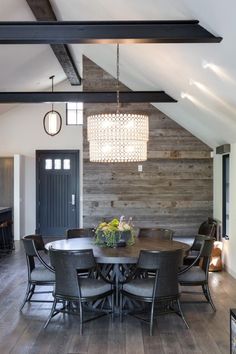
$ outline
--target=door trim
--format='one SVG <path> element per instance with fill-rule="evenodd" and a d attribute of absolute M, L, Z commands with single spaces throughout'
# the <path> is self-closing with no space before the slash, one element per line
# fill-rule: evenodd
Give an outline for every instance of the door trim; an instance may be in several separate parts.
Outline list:
<path fill-rule="evenodd" d="M 81 210 L 80 203 L 80 182 L 81 184 L 80 177 L 80 150 L 54 150 L 56 149 L 50 150 L 51 149 L 47 150 L 37 150 L 35 151 L 36 171 L 36 225 L 35 234 L 39 233 L 39 188 L 40 182 L 39 184 L 40 166 L 40 157 L 44 155 L 45 154 L 50 154 L 71 153 L 75 154 L 76 162 L 76 172 L 79 183 L 76 183 L 76 205 L 78 206 L 76 209 L 76 218 L 77 226 L 80 227 L 80 208 Z"/>

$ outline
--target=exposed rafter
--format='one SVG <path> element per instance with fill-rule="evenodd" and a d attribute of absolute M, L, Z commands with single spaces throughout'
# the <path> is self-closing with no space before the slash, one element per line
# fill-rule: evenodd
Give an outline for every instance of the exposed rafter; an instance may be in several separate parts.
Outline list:
<path fill-rule="evenodd" d="M 57 21 L 57 19 L 55 14 L 52 8 L 51 4 L 49 0 L 26 0 L 33 13 L 35 17 L 38 21 Z"/>
<path fill-rule="evenodd" d="M 0 22 L 0 44 L 54 44 L 85 43 L 180 43 L 215 43 L 220 42 L 223 38 L 215 36 L 198 24 L 200 21 L 193 20 L 189 21 L 80 21 L 36 22 Z"/>
<path fill-rule="evenodd" d="M 33 103 L 56 102 L 74 102 L 97 103 L 117 103 L 117 92 L 63 92 L 58 92 L 0 92 L 0 103 Z M 149 102 L 160 102 L 178 102 L 163 91 L 129 91 L 127 92 L 119 92 L 119 99 L 121 103 Z"/>
<path fill-rule="evenodd" d="M 75 86 L 76 85 L 81 85 L 81 78 L 79 74 L 68 47 L 66 44 L 52 44 L 51 47 L 54 53 L 62 67 L 71 85 Z M 33 13 L 35 17 L 38 21 L 57 21 L 57 19 L 49 0 L 26 0 Z"/>

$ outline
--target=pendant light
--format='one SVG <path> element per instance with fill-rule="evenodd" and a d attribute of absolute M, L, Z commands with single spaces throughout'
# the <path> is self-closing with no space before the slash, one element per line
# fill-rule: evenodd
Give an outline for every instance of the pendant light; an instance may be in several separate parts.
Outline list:
<path fill-rule="evenodd" d="M 61 130 L 62 126 L 62 119 L 60 114 L 58 111 L 54 110 L 54 105 L 52 102 L 52 109 L 46 113 L 43 119 L 43 124 L 44 130 L 48 135 L 53 136 L 57 135 Z M 52 93 L 54 90 L 54 78 L 55 76 L 54 75 L 48 78 L 52 81 Z"/>

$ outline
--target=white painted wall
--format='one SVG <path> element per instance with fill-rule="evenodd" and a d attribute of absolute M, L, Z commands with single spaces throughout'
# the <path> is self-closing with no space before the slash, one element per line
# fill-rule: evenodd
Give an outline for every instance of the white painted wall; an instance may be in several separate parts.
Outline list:
<path fill-rule="evenodd" d="M 213 177 L 214 175 L 213 182 L 213 203 L 214 213 L 214 217 L 220 224 L 222 221 L 222 155 L 218 155 L 214 154 L 213 165 Z"/>
<path fill-rule="evenodd" d="M 23 156 L 18 154 L 14 154 L 14 214 L 13 212 L 14 217 L 14 221 L 13 225 L 14 229 L 14 236 L 15 240 L 19 240 L 21 236 L 24 232 L 24 210 L 25 212 L 24 203 L 24 183 L 25 169 L 24 158 Z"/>
<path fill-rule="evenodd" d="M 236 278 L 236 259 L 235 255 L 236 249 L 236 182 L 236 143 L 231 144 L 230 160 L 230 189 L 229 212 L 229 240 L 223 240 L 223 257 L 225 269 L 234 277 Z M 218 221 L 222 222 L 222 155 L 215 155 L 214 158 L 214 216 Z"/>
<path fill-rule="evenodd" d="M 26 105 L 19 105 L 15 107 L 1 116 L 0 143 L 0 156 L 12 156 L 15 154 L 24 155 L 24 174 L 22 174 L 23 182 L 23 195 L 21 215 L 22 234 L 20 235 L 34 233 L 35 231 L 36 219 L 35 202 L 36 198 L 35 167 L 35 150 L 66 149 L 73 149 L 81 151 L 80 157 L 82 161 L 82 126 L 66 126 L 65 104 L 58 104 L 54 107 L 61 113 L 63 121 L 63 126 L 59 135 L 54 137 L 49 136 L 44 132 L 42 123 L 44 115 L 50 108 L 51 104 L 30 104 Z M 80 165 L 80 181 L 82 181 L 82 163 Z M 81 185 L 81 194 L 82 192 L 82 183 Z"/>

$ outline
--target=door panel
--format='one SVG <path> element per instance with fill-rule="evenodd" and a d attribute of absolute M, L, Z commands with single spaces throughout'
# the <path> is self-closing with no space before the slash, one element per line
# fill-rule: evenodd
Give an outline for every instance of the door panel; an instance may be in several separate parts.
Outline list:
<path fill-rule="evenodd" d="M 79 164 L 79 151 L 36 151 L 37 175 L 37 232 L 47 236 L 65 236 L 65 229 L 78 227 L 79 219 L 79 172 L 78 168 Z"/>

